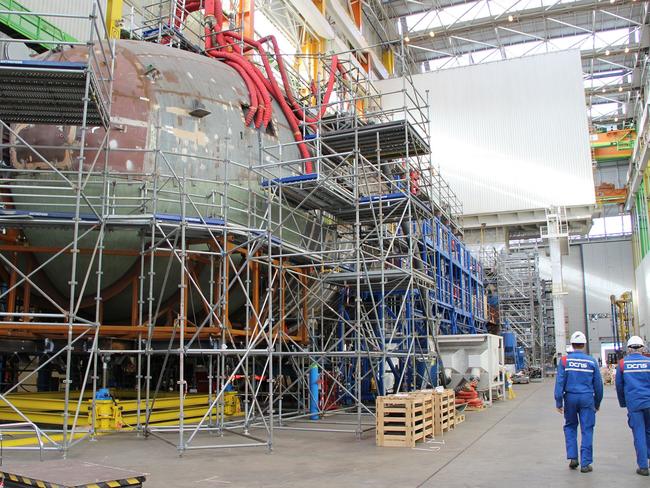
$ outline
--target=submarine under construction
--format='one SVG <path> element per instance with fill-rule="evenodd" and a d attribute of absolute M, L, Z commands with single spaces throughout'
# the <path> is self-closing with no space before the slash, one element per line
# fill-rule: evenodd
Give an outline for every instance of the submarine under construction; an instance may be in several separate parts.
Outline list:
<path fill-rule="evenodd" d="M 463 244 L 459 202 L 431 163 L 427 100 L 411 86 L 394 93 L 404 98 L 400 108 L 387 110 L 354 51 L 288 57 L 273 36 L 255 37 L 221 0 L 166 2 L 164 9 L 152 9 L 140 27 L 113 37 L 98 2 L 75 21 L 87 23 L 88 40 L 31 40 L 32 56 L 0 61 L 1 206 L 0 211 L 0 421 L 28 424 L 33 434 L 20 433 L 6 447 L 63 450 L 108 431 L 135 431 L 168 439 L 181 451 L 203 448 L 273 446 L 273 430 L 287 426 L 361 435 L 374 427 L 374 399 L 380 395 L 432 387 L 445 382 L 437 340 L 440 335 L 487 332 L 482 266 Z M 389 47 L 399 69 L 407 70 L 402 45 Z M 334 413 L 346 419 L 333 427 L 324 420 Z M 27 17 L 46 14 L 20 10 L 13 15 Z M 226 433 L 218 443 L 204 432 Z"/>

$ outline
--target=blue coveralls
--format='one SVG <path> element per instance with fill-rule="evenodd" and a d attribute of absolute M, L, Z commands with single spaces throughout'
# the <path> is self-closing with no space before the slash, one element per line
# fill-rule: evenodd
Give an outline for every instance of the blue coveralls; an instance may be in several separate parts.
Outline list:
<path fill-rule="evenodd" d="M 595 423 L 595 412 L 600 406 L 603 396 L 603 384 L 598 364 L 594 358 L 579 351 L 575 351 L 569 355 L 562 357 L 557 368 L 556 382 L 554 394 L 557 408 L 564 408 L 565 425 L 564 429 L 567 459 L 578 459 L 577 436 L 577 428 L 579 422 L 581 431 L 580 465 L 587 466 L 593 463 L 593 431 Z"/>
<path fill-rule="evenodd" d="M 628 355 L 619 362 L 615 383 L 620 406 L 628 408 L 628 424 L 633 433 L 634 444 L 639 468 L 648 468 L 648 461 L 650 442 L 650 359 L 639 353 L 634 353 Z"/>

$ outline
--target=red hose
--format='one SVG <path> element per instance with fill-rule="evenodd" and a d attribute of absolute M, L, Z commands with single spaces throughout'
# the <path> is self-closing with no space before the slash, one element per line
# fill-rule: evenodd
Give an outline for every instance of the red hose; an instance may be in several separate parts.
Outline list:
<path fill-rule="evenodd" d="M 258 92 L 261 96 L 264 104 L 264 118 L 261 126 L 256 128 L 264 127 L 267 125 L 270 119 L 272 106 L 269 94 L 260 80 L 261 75 L 257 69 L 253 65 L 249 63 L 240 55 L 223 51 L 209 51 L 209 56 L 217 58 L 222 58 L 233 63 L 238 65 L 247 75 L 255 86 Z"/>
<path fill-rule="evenodd" d="M 346 74 L 337 57 L 332 57 L 331 70 L 322 101 L 321 108 L 315 116 L 308 117 L 305 111 L 297 102 L 292 92 L 287 73 L 275 36 L 268 36 L 257 41 L 234 32 L 222 32 L 223 18 L 222 0 L 205 0 L 205 50 L 210 57 L 222 59 L 238 73 L 243 80 L 249 93 L 250 107 L 244 119 L 247 127 L 253 122 L 257 129 L 266 127 L 272 118 L 272 108 L 271 95 L 277 101 L 293 133 L 301 158 L 306 160 L 304 164 L 305 173 L 313 173 L 313 164 L 309 159 L 311 155 L 303 139 L 299 126 L 300 122 L 313 124 L 322 118 L 327 109 L 334 87 L 337 71 L 346 79 Z M 274 76 L 268 57 L 263 45 L 267 41 L 271 42 L 282 80 L 284 94 Z M 266 76 L 242 53 L 251 48 L 257 51 L 263 63 Z M 192 0 L 186 4 L 186 12 L 198 11 L 202 1 Z M 181 16 L 183 12 L 177 9 L 177 17 Z M 239 43 L 229 43 L 229 39 L 239 41 Z M 218 46 L 214 47 L 215 39 Z M 312 93 L 316 90 L 312 86 Z"/>
<path fill-rule="evenodd" d="M 179 5 L 177 4 L 175 11 L 175 20 L 174 24 L 176 28 L 181 28 L 181 19 L 185 12 L 190 13 L 199 10 L 201 2 L 198 0 L 192 1 L 187 2 L 184 9 Z"/>
<path fill-rule="evenodd" d="M 222 5 L 220 0 L 205 0 L 205 19 L 208 24 L 216 34 L 216 40 L 221 49 L 225 48 L 226 42 L 222 32 L 223 16 Z M 206 36 L 206 51 L 208 48 L 207 44 L 208 40 L 212 36 Z M 206 27 L 206 34 L 208 33 L 209 27 Z M 210 23 L 210 18 L 215 19 Z"/>
<path fill-rule="evenodd" d="M 273 35 L 260 39 L 259 43 L 263 43 L 269 40 L 271 41 L 280 72 L 285 92 L 290 104 L 304 122 L 309 123 L 315 123 L 323 116 L 328 106 L 331 95 L 333 91 L 336 73 L 338 70 L 344 78 L 346 74 L 338 60 L 338 56 L 334 55 L 331 62 L 330 75 L 324 95 L 320 111 L 315 117 L 307 117 L 302 108 L 296 101 L 293 95 L 277 40 Z M 315 91 L 313 87 L 311 92 Z"/>
<path fill-rule="evenodd" d="M 236 71 L 241 75 L 249 91 L 249 95 L 252 104 L 255 99 L 257 99 L 256 110 L 253 114 L 250 111 L 245 119 L 247 127 L 249 125 L 253 115 L 257 115 L 255 118 L 255 127 L 259 129 L 266 126 L 270 120 L 272 107 L 270 97 L 263 82 L 263 78 L 257 69 L 247 60 L 240 55 L 235 53 L 231 53 L 221 50 L 216 51 L 212 49 L 213 37 L 210 26 L 206 26 L 205 31 L 206 36 L 205 41 L 206 53 L 211 57 L 227 59 L 227 64 L 233 67 L 237 65 Z M 260 98 L 264 105 L 260 106 Z"/>
<path fill-rule="evenodd" d="M 303 138 L 298 125 L 298 120 L 287 103 L 275 79 L 266 53 L 258 42 L 234 33 L 226 33 L 226 36 L 243 42 L 253 47 L 259 52 L 268 77 L 265 81 L 269 82 L 270 91 L 280 106 L 292 130 L 294 138 L 298 144 L 298 148 L 302 159 L 309 159 L 311 156 L 306 146 L 303 142 Z M 305 173 L 312 173 L 314 168 L 310 160 L 305 161 Z M 252 67 L 252 63 L 239 54 L 238 56 Z M 271 112 L 269 107 L 268 119 L 270 120 Z M 254 70 L 259 73 L 256 67 Z"/>
<path fill-rule="evenodd" d="M 248 126 L 250 125 L 258 110 L 258 103 L 257 90 L 253 82 L 244 69 L 240 67 L 237 63 L 231 62 L 227 62 L 227 64 L 237 71 L 240 75 L 244 81 L 247 87 L 249 94 L 250 105 L 249 106 L 249 110 L 245 118 L 245 125 Z M 256 122 L 255 126 L 258 126 L 256 117 Z"/>

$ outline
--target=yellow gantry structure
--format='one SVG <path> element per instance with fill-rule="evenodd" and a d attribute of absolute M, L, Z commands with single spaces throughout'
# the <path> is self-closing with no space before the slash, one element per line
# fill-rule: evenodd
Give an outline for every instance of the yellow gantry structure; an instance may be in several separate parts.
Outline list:
<path fill-rule="evenodd" d="M 119 39 L 121 34 L 123 11 L 123 0 L 107 0 L 106 23 L 109 33 L 109 37 L 112 39 Z"/>
<path fill-rule="evenodd" d="M 19 414 L 7 404 L 0 403 L 0 421 L 11 422 L 22 422 L 25 416 L 40 426 L 63 427 L 65 402 L 59 391 L 46 393 L 24 393 L 7 395 L 7 400 L 24 414 Z M 119 392 L 124 399 L 95 400 L 95 433 L 103 433 L 134 429 L 137 425 L 146 423 L 147 410 L 145 401 L 129 398 L 134 392 Z M 180 417 L 180 399 L 176 395 L 157 398 L 153 403 L 149 417 L 149 424 L 157 426 L 176 424 Z M 76 425 L 82 432 L 78 435 L 85 436 L 93 424 L 92 398 L 86 394 L 80 403 L 78 394 L 71 397 L 69 414 L 67 422 L 68 427 L 72 427 L 77 416 Z M 203 394 L 188 394 L 184 401 L 183 418 L 186 423 L 198 422 L 207 412 L 214 397 Z M 224 393 L 222 404 L 212 408 L 211 415 L 216 416 L 222 414 L 227 417 L 239 416 L 241 412 L 239 397 L 235 391 Z M 12 446 L 36 444 L 37 440 L 31 434 L 26 437 L 4 440 L 3 445 Z M 0 435 L 7 436 L 0 428 Z"/>

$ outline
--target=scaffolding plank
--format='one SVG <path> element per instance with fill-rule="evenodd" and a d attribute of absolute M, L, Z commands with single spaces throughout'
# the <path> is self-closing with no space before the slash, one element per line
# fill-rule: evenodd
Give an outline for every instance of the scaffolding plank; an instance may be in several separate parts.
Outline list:
<path fill-rule="evenodd" d="M 365 158 L 372 161 L 376 160 L 378 155 L 382 159 L 398 159 L 426 155 L 430 153 L 429 143 L 425 140 L 417 129 L 409 122 L 402 120 L 398 120 L 379 124 L 372 124 L 324 133 L 321 136 L 322 141 L 330 149 L 337 153 L 344 153 L 356 150 Z"/>
<path fill-rule="evenodd" d="M 315 210 L 319 209 L 331 211 L 335 209 L 354 209 L 354 196 L 353 189 L 347 186 L 337 178 L 317 173 L 307 173 L 309 174 L 295 175 L 263 180 L 261 185 L 266 188 L 276 186 L 281 187 L 282 196 L 295 205 L 299 205 L 301 210 Z"/>

